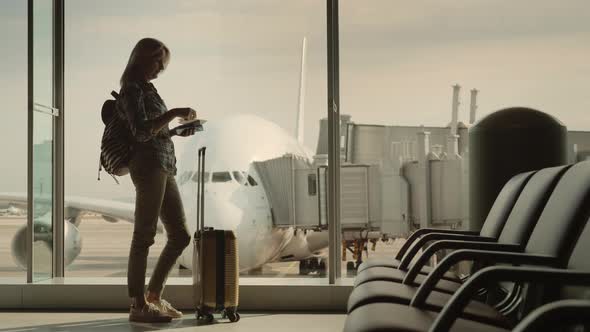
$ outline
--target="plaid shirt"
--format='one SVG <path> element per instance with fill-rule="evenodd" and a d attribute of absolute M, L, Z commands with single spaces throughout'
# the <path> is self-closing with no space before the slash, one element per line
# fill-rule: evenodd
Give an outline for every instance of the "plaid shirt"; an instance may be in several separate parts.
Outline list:
<path fill-rule="evenodd" d="M 162 99 L 159 95 L 154 85 L 148 82 L 128 82 L 121 90 L 119 101 L 119 106 L 123 114 L 129 123 L 129 127 L 135 139 L 134 149 L 140 149 L 143 151 L 147 151 L 158 161 L 165 171 L 172 175 L 176 175 L 176 161 L 174 145 L 169 132 L 168 124 L 155 135 L 151 131 L 151 120 L 155 119 L 167 111 L 167 107 Z"/>

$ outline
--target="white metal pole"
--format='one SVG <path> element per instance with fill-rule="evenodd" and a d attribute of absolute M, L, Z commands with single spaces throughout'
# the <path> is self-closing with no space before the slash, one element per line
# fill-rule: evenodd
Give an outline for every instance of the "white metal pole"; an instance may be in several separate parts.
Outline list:
<path fill-rule="evenodd" d="M 460 103 L 459 99 L 460 89 L 460 85 L 456 84 L 453 87 L 452 111 L 451 131 L 450 135 L 457 135 L 458 113 Z"/>
<path fill-rule="evenodd" d="M 299 90 L 298 101 L 298 105 L 296 123 L 295 136 L 300 143 L 303 143 L 304 139 L 304 114 L 305 98 L 306 76 L 306 70 L 305 72 L 306 64 L 306 39 L 304 36 L 302 43 L 301 63 L 300 72 Z"/>
<path fill-rule="evenodd" d="M 473 89 L 471 90 L 470 103 L 470 122 L 468 123 L 473 124 L 476 120 L 476 112 L 478 107 L 477 104 L 477 97 L 478 91 L 477 89 Z"/>

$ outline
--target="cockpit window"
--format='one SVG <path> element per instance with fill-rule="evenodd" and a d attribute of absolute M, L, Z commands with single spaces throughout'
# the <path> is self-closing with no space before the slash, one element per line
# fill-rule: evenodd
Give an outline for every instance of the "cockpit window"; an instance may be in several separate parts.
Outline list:
<path fill-rule="evenodd" d="M 216 183 L 221 182 L 228 182 L 232 181 L 232 178 L 230 173 L 228 172 L 214 172 L 212 175 L 212 182 Z"/>
<path fill-rule="evenodd" d="M 257 183 L 252 176 L 248 175 L 247 180 L 248 178 L 248 182 L 251 186 L 255 186 L 259 185 Z"/>
<path fill-rule="evenodd" d="M 204 172 L 203 176 L 204 178 L 204 183 L 205 183 L 209 182 L 209 178 L 210 174 L 209 172 Z M 195 172 L 193 176 L 192 177 L 192 181 L 194 182 L 198 182 L 198 172 Z"/>
<path fill-rule="evenodd" d="M 237 171 L 233 171 L 232 174 L 234 178 L 238 183 L 242 185 L 246 185 L 246 181 L 245 177 L 241 173 Z"/>

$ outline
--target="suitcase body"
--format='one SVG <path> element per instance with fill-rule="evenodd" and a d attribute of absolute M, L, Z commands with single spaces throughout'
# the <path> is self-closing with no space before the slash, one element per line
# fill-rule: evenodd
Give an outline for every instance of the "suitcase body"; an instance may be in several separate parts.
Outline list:
<path fill-rule="evenodd" d="M 203 177 L 205 148 L 201 148 L 199 152 L 199 165 L 198 169 L 199 177 L 197 194 L 198 198 L 197 221 L 197 230 L 194 235 L 193 262 L 193 281 L 194 299 L 197 319 L 212 322 L 214 313 L 222 313 L 223 317 L 227 317 L 233 322 L 237 322 L 240 317 L 237 310 L 239 301 L 239 277 L 237 243 L 236 237 L 233 231 L 223 230 L 216 230 L 204 226 L 204 181 Z"/>

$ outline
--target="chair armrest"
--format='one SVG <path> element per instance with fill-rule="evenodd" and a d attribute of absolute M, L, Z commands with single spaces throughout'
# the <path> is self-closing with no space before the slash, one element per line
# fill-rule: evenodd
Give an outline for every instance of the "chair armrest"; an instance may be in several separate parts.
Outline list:
<path fill-rule="evenodd" d="M 533 332 L 545 330 L 557 330 L 557 328 L 566 326 L 572 324 L 590 324 L 590 300 L 560 300 L 544 305 L 536 309 L 526 316 L 512 331 L 515 332 Z"/>
<path fill-rule="evenodd" d="M 448 331 L 478 289 L 488 284 L 505 281 L 518 282 L 535 282 L 577 286 L 590 286 L 590 272 L 550 268 L 520 267 L 495 266 L 482 269 L 476 273 L 464 284 L 459 289 L 451 298 L 441 311 L 433 323 L 429 332 L 439 332 Z"/>
<path fill-rule="evenodd" d="M 451 267 L 457 263 L 465 260 L 482 261 L 488 261 L 494 264 L 503 263 L 519 265 L 521 264 L 534 265 L 538 265 L 554 267 L 558 264 L 557 258 L 552 256 L 535 255 L 523 253 L 506 252 L 498 251 L 470 250 L 462 249 L 454 252 L 445 257 L 427 277 L 418 289 L 411 302 L 411 306 L 423 307 L 429 294 L 433 290 L 440 279 Z M 405 278 L 403 284 L 409 284 Z"/>
<path fill-rule="evenodd" d="M 436 252 L 445 249 L 462 249 L 485 250 L 489 250 L 507 252 L 521 252 L 523 248 L 521 245 L 493 243 L 491 242 L 463 241 L 458 241 L 440 240 L 442 241 L 437 241 L 428 246 L 409 270 L 404 279 L 403 283 L 408 284 L 413 284 L 423 267 Z"/>
<path fill-rule="evenodd" d="M 401 270 L 407 270 L 409 265 L 420 249 L 430 242 L 438 240 L 456 240 L 471 241 L 490 242 L 494 242 L 498 240 L 495 238 L 472 235 L 457 234 L 441 233 L 436 232 L 434 233 L 430 233 L 423 236 L 415 241 L 415 245 L 412 246 L 403 257 L 400 263 L 398 268 Z"/>
<path fill-rule="evenodd" d="M 429 233 L 439 233 L 454 234 L 475 235 L 479 235 L 479 231 L 468 231 L 452 230 L 448 230 L 432 228 L 421 228 L 412 233 L 407 239 L 398 252 L 394 259 L 401 260 L 414 241 L 418 239 L 422 236 Z"/>

